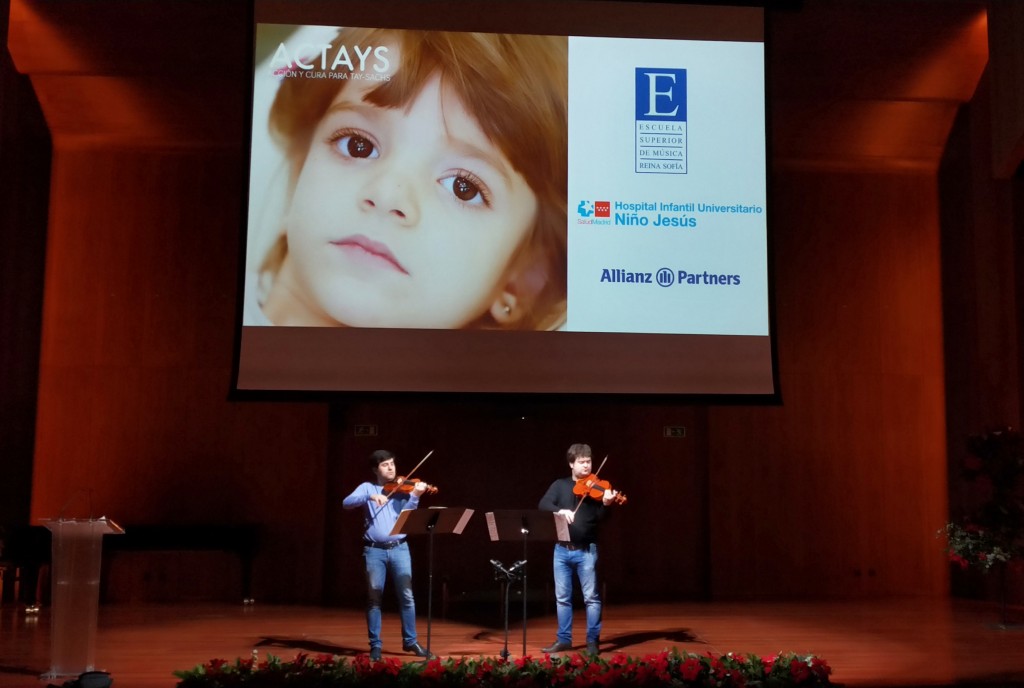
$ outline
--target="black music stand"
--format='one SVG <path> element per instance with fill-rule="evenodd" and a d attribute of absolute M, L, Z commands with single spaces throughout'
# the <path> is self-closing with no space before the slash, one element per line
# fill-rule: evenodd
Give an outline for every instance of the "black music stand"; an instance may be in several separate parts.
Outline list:
<path fill-rule="evenodd" d="M 429 656 L 431 649 L 433 558 L 433 537 L 435 533 L 446 533 L 461 534 L 473 513 L 473 509 L 463 508 L 430 507 L 404 510 L 400 514 L 390 535 L 416 535 L 425 533 L 429 536 L 428 563 L 428 620 L 426 648 Z"/>
<path fill-rule="evenodd" d="M 523 657 L 527 654 L 527 566 L 528 542 L 532 540 L 569 542 L 568 523 L 564 517 L 554 512 L 538 510 L 503 510 L 485 513 L 489 536 L 492 541 L 507 541 L 521 538 L 523 543 L 523 557 L 520 570 L 523 583 Z M 504 651 L 507 657 L 508 612 L 506 603 L 505 627 L 506 631 L 506 647 Z M 505 585 L 512 585 L 510 579 Z"/>

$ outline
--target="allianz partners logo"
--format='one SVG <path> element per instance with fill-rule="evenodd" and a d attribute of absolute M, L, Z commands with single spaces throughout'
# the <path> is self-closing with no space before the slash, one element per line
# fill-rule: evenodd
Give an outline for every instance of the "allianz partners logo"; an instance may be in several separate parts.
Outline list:
<path fill-rule="evenodd" d="M 604 225 L 611 225 L 611 201 L 580 200 L 577 206 L 577 224 Z"/>
<path fill-rule="evenodd" d="M 687 174 L 687 115 L 686 70 L 669 68 L 639 68 L 635 69 L 635 173 Z"/>

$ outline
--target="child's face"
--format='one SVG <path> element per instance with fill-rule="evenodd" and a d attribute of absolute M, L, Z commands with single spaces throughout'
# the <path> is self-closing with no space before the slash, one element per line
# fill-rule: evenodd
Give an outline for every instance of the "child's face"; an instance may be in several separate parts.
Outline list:
<path fill-rule="evenodd" d="M 531 227 L 538 207 L 535 195 L 452 92 L 442 88 L 439 76 L 433 75 L 406 109 L 378 107 L 363 101 L 363 96 L 379 84 L 371 81 L 351 81 L 343 87 L 315 130 L 308 156 L 299 175 L 286 222 L 288 254 L 278 277 L 295 296 L 293 313 L 305 315 L 305 323 L 293 318 L 292 324 L 339 324 L 362 327 L 456 328 L 468 324 L 493 307 L 502 308 L 512 257 Z"/>

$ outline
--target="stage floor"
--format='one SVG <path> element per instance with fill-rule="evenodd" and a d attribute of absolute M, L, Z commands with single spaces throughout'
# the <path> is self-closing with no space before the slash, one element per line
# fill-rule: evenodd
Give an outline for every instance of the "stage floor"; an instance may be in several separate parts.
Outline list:
<path fill-rule="evenodd" d="M 1024 686 L 1024 625 L 999 626 L 999 612 L 992 604 L 944 599 L 894 599 L 868 601 L 741 603 L 687 603 L 605 606 L 602 652 L 605 658 L 616 652 L 641 655 L 673 647 L 692 652 L 773 654 L 780 651 L 811 653 L 825 658 L 833 668 L 833 682 L 851 686 L 950 686 L 979 685 Z M 171 671 L 189 668 L 213 658 L 232 659 L 257 652 L 291 659 L 298 652 L 352 655 L 367 651 L 364 616 L 357 609 L 256 605 L 250 607 L 221 605 L 101 606 L 96 651 L 96 668 L 110 671 L 119 688 L 169 688 L 177 683 Z M 39 687 L 48 684 L 37 677 L 49 669 L 49 614 L 45 608 L 37 617 L 26 615 L 23 607 L 0 606 L 0 687 Z M 491 626 L 436 618 L 430 625 L 430 647 L 440 656 L 498 656 L 506 639 L 499 609 Z M 545 616 L 528 621 L 526 654 L 540 655 L 539 648 L 554 640 L 555 617 Z M 384 655 L 414 659 L 401 652 L 397 614 L 384 614 Z M 522 610 L 512 609 L 507 647 L 514 658 L 523 655 Z M 582 649 L 585 623 L 578 611 L 575 624 L 577 642 Z M 427 618 L 421 613 L 418 624 L 421 644 L 427 645 Z M 1024 613 L 1016 608 L 1010 620 L 1024 621 Z"/>

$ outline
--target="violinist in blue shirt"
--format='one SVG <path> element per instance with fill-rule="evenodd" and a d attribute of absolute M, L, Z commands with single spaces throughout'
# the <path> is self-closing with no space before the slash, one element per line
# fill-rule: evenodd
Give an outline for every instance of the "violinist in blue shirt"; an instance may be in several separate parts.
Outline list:
<path fill-rule="evenodd" d="M 418 643 L 415 625 L 415 605 L 412 587 L 411 557 L 405 535 L 391 536 L 391 532 L 402 510 L 418 508 L 420 496 L 430 488 L 426 483 L 418 482 L 409 492 L 385 490 L 385 484 L 396 481 L 397 473 L 394 454 L 386 450 L 377 450 L 370 455 L 370 466 L 375 479 L 361 484 L 342 501 L 345 509 L 364 508 L 363 556 L 365 562 L 368 600 L 367 609 L 367 623 L 371 660 L 380 660 L 382 651 L 381 628 L 381 605 L 384 586 L 389 572 L 392 578 L 400 610 L 403 650 L 427 658 L 434 656 Z"/>

